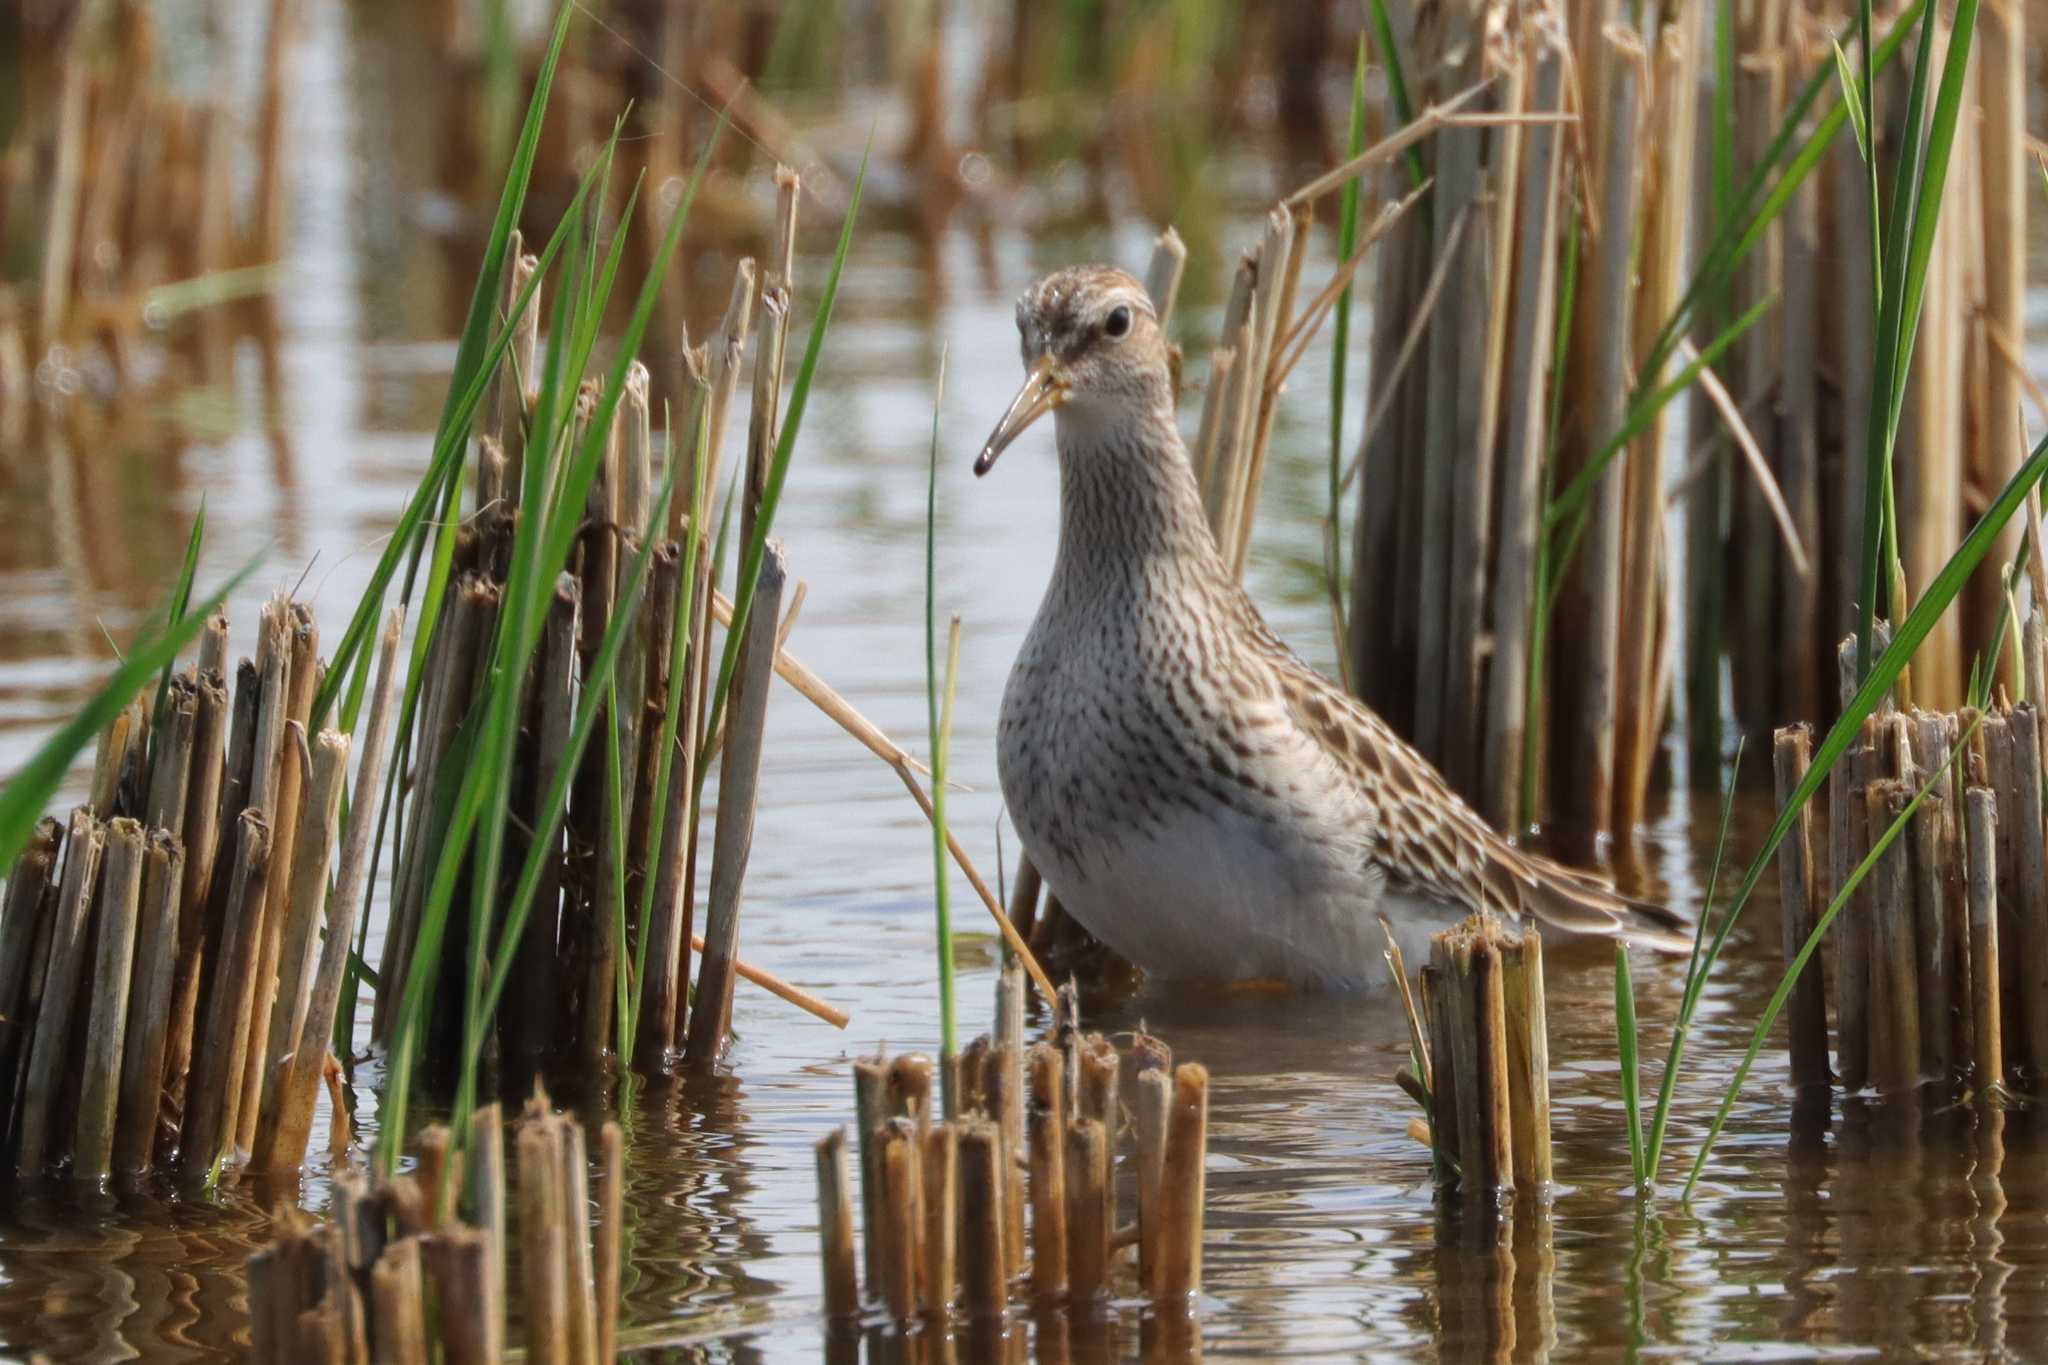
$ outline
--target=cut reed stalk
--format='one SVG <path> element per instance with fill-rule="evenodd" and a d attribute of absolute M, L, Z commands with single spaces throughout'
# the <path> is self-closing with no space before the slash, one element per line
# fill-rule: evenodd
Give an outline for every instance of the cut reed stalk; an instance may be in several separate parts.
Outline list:
<path fill-rule="evenodd" d="M 1155 1038 L 1141 1033 L 1134 1047 L 1135 1105 L 1132 1118 L 1136 1147 L 1140 1265 L 1140 1283 L 1146 1293 L 1156 1294 L 1160 1252 L 1159 1239 L 1166 1141 L 1173 1100 L 1172 1058 L 1170 1050 Z"/>
<path fill-rule="evenodd" d="M 287 1034 L 290 1057 L 277 1082 L 276 1116 L 270 1123 L 268 1148 L 259 1145 L 257 1168 L 274 1172 L 301 1161 L 309 1138 L 323 1066 L 335 1028 L 335 1019 L 358 919 L 364 913 L 369 884 L 373 835 L 383 794 L 389 737 L 396 710 L 396 665 L 403 610 L 394 607 L 384 629 L 361 758 L 333 891 L 327 898 L 324 938 L 295 1033 Z"/>
<path fill-rule="evenodd" d="M 2012 709 L 2009 726 L 2013 755 L 2013 799 L 2009 810 L 2001 809 L 2001 825 L 2011 829 L 2020 902 L 2012 908 L 2019 960 L 2020 994 L 2026 1053 L 2021 1062 L 2038 1070 L 2048 1063 L 2048 844 L 2044 844 L 2042 795 L 2043 770 L 2037 705 L 2025 701 Z"/>
<path fill-rule="evenodd" d="M 921 1156 L 923 1228 L 921 1236 L 920 1309 L 929 1320 L 944 1321 L 955 1296 L 956 1283 L 957 1193 L 957 1128 L 952 1121 L 931 1124 L 923 1135 Z M 850 1242 L 847 1263 L 851 1269 Z"/>
<path fill-rule="evenodd" d="M 143 817 L 146 828 L 163 830 L 180 837 L 188 803 L 198 719 L 198 680 L 190 672 L 174 675 L 169 682 L 150 778 L 150 789 Z"/>
<path fill-rule="evenodd" d="M 1788 1004 L 1787 1020 L 1793 1084 L 1803 1094 L 1825 1093 L 1829 1082 L 1826 1006 L 1821 963 L 1814 960 L 1798 977 Z M 1812 848 L 1811 807 L 1802 806 L 1796 824 L 1778 849 L 1782 954 L 1789 967 L 1810 937 L 1817 923 Z M 1778 803 L 1782 809 L 1805 776 L 1810 763 L 1811 730 L 1803 724 L 1780 728 L 1774 735 L 1774 776 Z M 1833 778 L 1845 780 L 1839 764 Z"/>
<path fill-rule="evenodd" d="M 537 1365 L 571 1365 L 569 1326 L 572 1291 L 566 1253 L 559 1233 L 568 1215 L 561 1179 L 561 1137 L 553 1124 L 544 1119 L 528 1119 L 518 1130 L 518 1192 L 522 1249 L 523 1305 L 527 1326 L 527 1355 Z"/>
<path fill-rule="evenodd" d="M 1006 1305 L 1010 1262 L 1005 1253 L 1005 1187 L 1013 1182 L 1006 1168 L 1003 1139 L 995 1123 L 970 1117 L 958 1124 L 959 1194 L 958 1249 L 961 1278 L 961 1308 L 970 1319 L 1001 1319 Z"/>
<path fill-rule="evenodd" d="M 277 976 L 290 893 L 278 887 L 291 880 L 296 858 L 296 834 L 305 813 L 303 796 L 310 783 L 310 755 L 303 726 L 296 719 L 287 721 L 277 799 L 285 804 L 278 823 L 287 829 L 283 838 L 273 834 L 271 858 L 273 868 L 255 944 L 253 992 L 247 1002 L 247 1041 L 233 1104 L 232 1147 L 246 1153 L 253 1150 L 263 1099 L 267 1054 L 278 985 Z"/>
<path fill-rule="evenodd" d="M 887 1060 L 879 1054 L 869 1057 L 856 1058 L 853 1063 L 855 1091 L 855 1128 L 859 1163 L 862 1204 L 863 1252 L 863 1280 L 872 1287 L 879 1283 L 878 1242 L 879 1211 L 877 1201 L 880 1179 L 877 1167 L 878 1153 L 874 1136 L 886 1119 L 885 1098 L 887 1075 Z"/>
<path fill-rule="evenodd" d="M 2004 1084 L 2000 952 L 1998 934 L 1997 799 L 1994 790 L 1974 784 L 1966 791 L 1967 831 L 1967 888 L 1969 924 L 1973 1083 L 1981 1092 Z"/>
<path fill-rule="evenodd" d="M 1202 1276 L 1202 1237 L 1205 1200 L 1205 1170 L 1209 1072 L 1198 1063 L 1184 1063 L 1176 1068 L 1161 1180 L 1157 1278 L 1152 1292 L 1161 1304 L 1181 1304 L 1200 1291 Z"/>
<path fill-rule="evenodd" d="M 328 875 L 348 772 L 349 736 L 329 729 L 320 733 L 314 748 L 311 784 L 300 822 L 300 835 L 295 844 L 277 971 L 274 1008 L 270 1014 L 261 1070 L 264 1081 L 262 1105 L 252 1146 L 258 1168 L 271 1169 L 273 1154 L 289 1164 L 303 1154 L 277 1151 L 282 1088 L 297 1070 L 295 1057 L 304 1037 L 316 972 L 314 954 L 319 949 L 323 914 L 327 909 Z M 312 1044 L 324 1056 L 331 1027 L 316 1034 Z"/>
<path fill-rule="evenodd" d="M 1918 1084 L 1920 1058 L 1919 1011 L 1912 884 L 1907 842 L 1895 839 L 1873 870 L 1872 958 L 1871 1067 L 1881 1092 L 1894 1098 L 1912 1095 Z M 1911 794 L 1897 778 L 1871 783 L 1865 790 L 1868 836 L 1872 846 L 1905 810 Z"/>
<path fill-rule="evenodd" d="M 835 1320 L 849 1320 L 859 1315 L 859 1304 L 851 1189 L 849 1182 L 845 1129 L 838 1126 L 816 1144 L 815 1153 L 820 1222 L 821 1273 L 826 1316 Z"/>
<path fill-rule="evenodd" d="M 505 1249 L 508 1213 L 503 1115 L 500 1105 L 495 1101 L 479 1107 L 472 1117 L 466 1167 L 472 1217 L 480 1233 L 484 1260 L 479 1289 L 480 1307 L 475 1316 L 486 1330 L 474 1342 L 479 1360 L 496 1361 L 502 1349 L 502 1327 L 507 1303 Z"/>
<path fill-rule="evenodd" d="M 730 736 L 722 762 L 705 948 L 690 1023 L 686 1063 L 701 1070 L 711 1068 L 722 1054 L 729 1022 L 743 883 L 751 847 L 755 801 L 775 651 L 775 633 L 786 576 L 786 557 L 779 542 L 770 540 L 761 562 L 753 607 L 733 680 Z"/>
<path fill-rule="evenodd" d="M 4 910 L 0 910 L 0 1136 L 12 1132 L 19 1076 L 31 1035 L 31 1001 L 40 997 L 46 977 L 48 945 L 57 891 L 56 882 L 64 828 L 54 817 L 41 818 L 7 879 Z"/>
<path fill-rule="evenodd" d="M 1508 1098 L 1510 1105 L 1510 1136 L 1514 1184 L 1517 1192 L 1539 1201 L 1546 1198 L 1552 1178 L 1551 1111 L 1548 1083 L 1549 1064 L 1546 1003 L 1541 936 L 1533 923 L 1524 927 L 1518 939 L 1503 939 L 1499 946 L 1504 1002 Z"/>
<path fill-rule="evenodd" d="M 1034 1297 L 1041 1303 L 1058 1302 L 1067 1293 L 1067 1194 L 1064 1167 L 1066 1121 L 1064 1061 L 1059 1049 L 1040 1043 L 1030 1050 L 1028 1065 L 1030 1096 L 1026 1116 L 1029 1149 L 1031 1222 L 1031 1284 Z"/>
<path fill-rule="evenodd" d="M 1915 968 L 1921 1051 L 1919 1071 L 1922 1078 L 1947 1083 L 1954 1075 L 1952 949 L 1946 938 L 1950 846 L 1952 841 L 1950 784 L 1944 783 L 1942 789 L 1928 793 L 1912 817 L 1911 842 L 1913 922 L 1916 939 Z"/>
<path fill-rule="evenodd" d="M 1021 1269 L 1025 1255 L 1025 1189 L 1023 1181 L 1015 1175 L 1025 1167 L 1026 1097 L 1023 1048 L 1013 1043 L 995 1045 L 988 1056 L 983 1085 L 988 1111 L 996 1121 L 1002 1138 L 1004 1179 L 1001 1186 L 1004 1256 L 1006 1265 Z"/>
<path fill-rule="evenodd" d="M 1110 1179 L 1111 1152 L 1105 1123 L 1093 1117 L 1079 1117 L 1068 1124 L 1065 1141 L 1064 1170 L 1067 1198 L 1065 1220 L 1068 1239 L 1066 1262 L 1069 1302 L 1077 1306 L 1091 1305 L 1103 1292 L 1107 1283 L 1113 1203 Z"/>
<path fill-rule="evenodd" d="M 202 1026 L 202 1037 L 195 1041 L 192 1073 L 184 1108 L 180 1159 L 187 1181 L 193 1183 L 209 1180 L 216 1162 L 232 1153 L 235 1124 L 231 1107 L 237 1097 L 247 1051 L 261 915 L 272 866 L 269 822 L 260 809 L 249 808 L 237 817 L 235 854 L 217 970 Z"/>
<path fill-rule="evenodd" d="M 1432 1004 L 1430 1050 L 1436 1101 L 1435 1126 L 1439 1144 L 1454 1133 L 1461 1188 L 1485 1199 L 1514 1188 L 1514 1159 L 1502 935 L 1496 921 L 1480 915 L 1433 937 L 1430 965 L 1423 975 L 1426 996 Z"/>
<path fill-rule="evenodd" d="M 876 1171 L 879 1181 L 877 1199 L 879 1221 L 873 1233 L 877 1274 L 875 1285 L 880 1301 L 897 1323 L 909 1323 L 917 1314 L 918 1245 L 920 1225 L 915 1201 L 919 1190 L 916 1128 L 908 1119 L 890 1119 L 874 1134 Z"/>
<path fill-rule="evenodd" d="M 146 845 L 143 827 L 134 818 L 118 817 L 108 823 L 104 855 L 105 871 L 95 896 L 90 933 L 96 939 L 76 1128 L 72 1149 L 74 1177 L 100 1185 L 111 1175 L 117 1108 L 128 1020 L 131 977 L 135 955 Z"/>
<path fill-rule="evenodd" d="M 89 913 L 107 837 L 106 827 L 85 807 L 73 811 L 65 844 L 65 866 L 50 937 L 45 973 L 27 1065 L 25 1095 L 20 1111 L 16 1169 L 23 1180 L 40 1178 L 49 1162 L 62 1153 L 52 1150 L 60 1077 L 70 1057 L 69 1022 L 73 1015 L 88 948 Z"/>

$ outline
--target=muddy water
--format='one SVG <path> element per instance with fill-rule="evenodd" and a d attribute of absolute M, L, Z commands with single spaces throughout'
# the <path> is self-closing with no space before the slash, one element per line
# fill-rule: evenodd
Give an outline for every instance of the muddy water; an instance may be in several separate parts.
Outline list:
<path fill-rule="evenodd" d="M 1689 1208 L 1667 1197 L 1643 1214 L 1629 1196 L 1606 957 L 1554 954 L 1550 985 L 1559 1196 L 1551 1212 L 1498 1233 L 1439 1218 L 1393 1071 L 1406 1054 L 1401 1019 L 1386 1000 L 1219 1000 L 1156 990 L 1105 1004 L 1092 1023 L 1116 1031 L 1145 1022 L 1214 1074 L 1202 1348 L 1207 1354 L 1606 1358 L 1628 1351 L 1685 1359 L 1838 1353 L 2023 1358 L 2048 1351 L 2048 1153 L 2029 1119 L 1963 1112 L 1903 1117 L 1851 1104 L 1826 1127 L 1789 1134 L 1781 1059 L 1767 1052 Z M 390 116 L 357 35 L 331 7 L 313 7 L 297 136 L 346 153 L 301 159 L 295 191 L 294 290 L 279 302 L 278 378 L 158 400 L 79 434 L 0 446 L 0 771 L 11 771 L 103 672 L 108 646 L 153 607 L 204 493 L 210 529 L 202 580 L 266 550 L 266 568 L 232 612 L 243 633 L 263 592 L 300 581 L 336 632 L 427 452 L 463 285 L 419 226 L 438 210 L 385 159 Z M 843 1035 L 752 994 L 741 998 L 729 1076 L 650 1096 L 630 1115 L 627 1339 L 693 1360 L 852 1358 L 863 1344 L 830 1340 L 818 1320 L 811 1143 L 851 1112 L 845 1057 L 875 1047 L 935 1046 L 928 839 L 893 779 L 797 698 L 776 695 L 744 937 L 749 957 L 854 1011 Z M 1009 396 L 1017 366 L 1009 298 L 1038 270 L 1086 256 L 1141 264 L 1147 235 L 1134 227 L 1079 237 L 997 237 L 988 256 L 959 235 L 928 248 L 879 228 L 860 236 L 779 525 L 810 594 L 791 646 L 887 730 L 910 741 L 922 731 L 921 534 L 933 371 L 947 355 L 938 539 L 940 608 L 966 620 L 954 819 L 984 868 L 997 865 L 993 730 L 1002 681 L 1052 559 L 1056 488 L 1046 433 L 1026 440 L 987 482 L 968 475 L 970 456 Z M 279 1191 L 235 1190 L 215 1200 L 41 1196 L 0 1213 L 0 1350 L 72 1359 L 225 1357 L 245 1331 L 240 1269 Z M 1328 625 L 1315 574 L 1328 377 L 1321 349 L 1303 363 L 1278 430 L 1250 583 L 1281 633 L 1327 667 Z M 1687 1163 L 1776 976 L 1776 923 L 1767 888 L 1711 987 L 1678 1097 L 1666 1173 Z M 1716 812 L 1676 798 L 1664 807 L 1626 874 L 1641 891 L 1692 907 L 1700 896 Z M 1052 1359 L 1133 1356 L 1158 1343 L 1134 1304 L 1095 1324 L 1018 1324 L 1005 1350 Z M 1657 1048 L 1676 1000 L 1678 968 L 1638 962 L 1642 1009 Z M 964 947 L 963 1017 L 970 1032 L 985 1024 L 993 977 L 985 938 Z M 1199 355 L 1221 266 L 1198 259 L 1185 338 Z M 375 1132 L 374 1060 L 356 1068 L 359 1142 Z M 1733 847 L 1754 848 L 1764 811 L 1743 806 Z M 315 1208 L 325 1199 L 323 1159 L 296 1193 Z M 994 1343 L 961 1341 L 960 1359 L 996 1353 Z M 875 1341 L 873 1358 L 898 1358 L 902 1343 Z"/>

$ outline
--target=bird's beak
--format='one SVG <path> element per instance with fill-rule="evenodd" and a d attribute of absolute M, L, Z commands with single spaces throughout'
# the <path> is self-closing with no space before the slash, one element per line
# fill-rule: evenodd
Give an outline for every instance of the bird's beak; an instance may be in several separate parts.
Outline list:
<path fill-rule="evenodd" d="M 1065 395 L 1065 385 L 1056 377 L 1053 355 L 1046 351 L 1032 366 L 1021 388 L 980 452 L 974 464 L 974 473 L 978 476 L 986 474 L 1001 453 L 1028 427 L 1041 416 L 1059 406 Z"/>

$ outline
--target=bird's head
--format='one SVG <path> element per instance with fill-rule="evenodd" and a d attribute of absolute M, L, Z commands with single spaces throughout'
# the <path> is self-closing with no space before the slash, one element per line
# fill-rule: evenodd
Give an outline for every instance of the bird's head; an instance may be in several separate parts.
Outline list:
<path fill-rule="evenodd" d="M 1027 379 L 974 462 L 976 475 L 985 474 L 1003 450 L 1040 416 L 1057 411 L 1062 425 L 1103 426 L 1172 402 L 1168 354 L 1152 302 L 1143 284 L 1124 271 L 1094 264 L 1062 270 L 1040 280 L 1019 297 L 1016 312 Z"/>

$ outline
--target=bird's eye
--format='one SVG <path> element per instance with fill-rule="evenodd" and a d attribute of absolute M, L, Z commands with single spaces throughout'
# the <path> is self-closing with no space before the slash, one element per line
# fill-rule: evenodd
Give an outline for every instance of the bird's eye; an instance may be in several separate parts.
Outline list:
<path fill-rule="evenodd" d="M 1104 334 L 1111 339 L 1121 339 L 1129 333 L 1132 323 L 1132 311 L 1127 305 L 1119 305 L 1111 310 L 1105 318 L 1103 325 Z"/>

